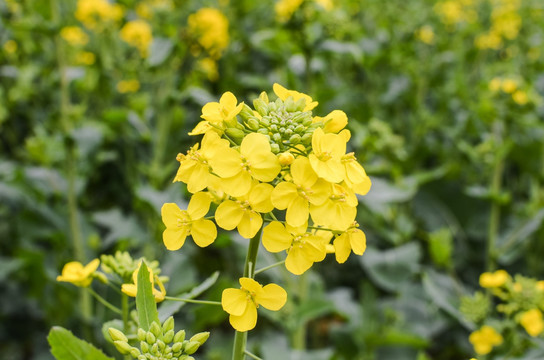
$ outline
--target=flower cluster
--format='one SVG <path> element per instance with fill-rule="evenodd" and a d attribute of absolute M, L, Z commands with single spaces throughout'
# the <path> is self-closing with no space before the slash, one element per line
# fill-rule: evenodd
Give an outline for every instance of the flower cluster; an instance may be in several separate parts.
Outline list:
<path fill-rule="evenodd" d="M 137 339 L 139 342 L 139 348 L 129 344 L 129 340 L 125 334 L 119 330 L 114 328 L 109 328 L 108 332 L 115 346 L 120 353 L 127 354 L 136 359 L 141 360 L 147 359 L 152 360 L 170 359 L 171 360 L 188 360 L 195 359 L 189 355 L 196 352 L 201 345 L 204 344 L 209 337 L 209 332 L 204 332 L 196 334 L 188 340 L 185 339 L 186 334 L 184 329 L 174 333 L 174 317 L 170 317 L 161 325 L 154 321 L 151 325 L 149 331 L 139 328 L 137 334 Z"/>
<path fill-rule="evenodd" d="M 280 0 L 275 3 L 274 11 L 279 22 L 285 22 L 289 20 L 293 15 L 301 6 L 305 0 Z M 321 8 L 326 11 L 330 11 L 333 9 L 334 5 L 332 0 L 314 0 L 313 2 L 317 4 Z"/>
<path fill-rule="evenodd" d="M 521 88 L 518 80 L 513 78 L 508 78 L 494 77 L 489 83 L 489 89 L 494 93 L 498 93 L 499 91 L 510 96 L 511 96 L 512 100 L 519 105 L 526 105 L 529 101 L 529 96 L 527 92 Z"/>
<path fill-rule="evenodd" d="M 89 29 L 96 29 L 100 23 L 120 20 L 123 16 L 124 12 L 120 5 L 111 3 L 106 0 L 79 0 L 77 4 L 77 8 L 74 16 Z"/>
<path fill-rule="evenodd" d="M 475 46 L 481 49 L 500 49 L 503 45 L 505 40 L 513 40 L 518 36 L 522 23 L 522 19 L 518 11 L 521 5 L 521 0 L 493 0 L 491 2 L 493 7 L 491 13 L 491 26 L 488 32 L 480 35 L 475 40 Z"/>
<path fill-rule="evenodd" d="M 544 310 L 544 282 L 518 275 L 513 278 L 504 270 L 498 270 L 494 272 L 486 272 L 481 275 L 479 280 L 480 286 L 488 290 L 499 302 L 495 307 L 498 313 L 504 314 L 505 320 L 487 321 L 492 309 L 490 298 L 477 291 L 473 297 L 462 298 L 461 310 L 469 320 L 479 323 L 488 322 L 469 336 L 469 340 L 473 345 L 476 353 L 484 355 L 492 351 L 493 347 L 502 344 L 504 340 L 501 334 L 510 331 L 515 333 L 515 327 L 519 324 L 528 335 L 535 337 L 544 333 L 544 323 L 542 311 Z"/>
<path fill-rule="evenodd" d="M 138 19 L 127 22 L 120 31 L 120 35 L 121 39 L 132 46 L 136 47 L 139 51 L 141 56 L 145 58 L 148 54 L 148 49 L 153 39 L 151 26 L 147 22 L 143 20 Z"/>
<path fill-rule="evenodd" d="M 448 26 L 453 26 L 462 23 L 472 23 L 476 22 L 478 18 L 476 10 L 474 7 L 475 0 L 446 0 L 437 2 L 434 6 L 434 10 L 444 24 Z"/>
<path fill-rule="evenodd" d="M 224 14 L 220 11 L 214 8 L 202 8 L 195 13 L 190 15 L 188 19 L 188 31 L 191 36 L 195 38 L 199 46 L 207 52 L 212 59 L 218 59 L 229 43 L 229 32 L 228 34 L 229 23 Z M 199 49 L 195 48 L 193 52 L 199 52 Z"/>
<path fill-rule="evenodd" d="M 352 252 L 362 256 L 366 247 L 366 238 L 356 221 L 358 199 L 355 194 L 365 195 L 372 185 L 363 167 L 358 163 L 354 153 L 346 153 L 350 132 L 346 128 L 348 118 L 344 112 L 336 110 L 323 117 L 313 115 L 312 111 L 318 104 L 308 95 L 275 84 L 273 88 L 278 99 L 271 102 L 264 91 L 253 103 L 254 108 L 238 101 L 234 94 L 227 92 L 216 102 L 207 103 L 202 110 L 202 119 L 189 134 L 203 135 L 202 139 L 185 154 L 178 154 L 179 168 L 174 180 L 185 183 L 192 196 L 185 211 L 173 203 L 164 203 L 161 212 L 166 229 L 163 234 L 164 245 L 170 250 L 177 250 L 183 246 L 189 235 L 199 247 L 205 247 L 213 243 L 217 235 L 217 226 L 226 230 L 237 230 L 243 238 L 254 238 L 262 228 L 262 243 L 267 250 L 274 253 L 286 251 L 285 267 L 298 276 L 326 257 L 328 249 L 333 249 L 337 262 L 344 263 Z M 261 285 L 248 278 L 242 278 L 242 289 L 232 289 L 223 295 L 223 307 L 230 315 L 232 325 L 238 329 L 252 328 L 256 319 L 254 308 L 260 304 L 274 311 L 282 298 L 272 305 L 264 299 L 268 290 L 278 295 L 282 292 L 273 284 L 267 285 L 257 292 Z M 240 299 L 247 297 L 249 306 Z"/>

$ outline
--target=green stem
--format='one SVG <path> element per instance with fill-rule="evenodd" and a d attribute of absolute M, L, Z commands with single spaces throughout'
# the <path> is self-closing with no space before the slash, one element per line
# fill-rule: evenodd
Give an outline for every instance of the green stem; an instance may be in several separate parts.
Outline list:
<path fill-rule="evenodd" d="M 504 158 L 504 154 L 500 153 L 495 163 L 491 180 L 491 194 L 493 195 L 490 213 L 487 244 L 487 271 L 494 271 L 496 267 L 496 241 L 498 237 L 500 222 L 500 204 L 496 196 L 500 195 L 501 187 L 501 182 L 504 170 L 505 163 Z M 496 123 L 494 129 L 494 135 L 497 139 L 497 142 L 501 143 L 501 132 L 502 128 L 501 123 Z"/>
<path fill-rule="evenodd" d="M 122 314 L 122 310 L 118 308 L 106 300 L 93 290 L 89 287 L 87 288 L 86 288 L 89 292 L 92 295 L 101 303 L 106 307 L 112 311 L 118 314 Z"/>
<path fill-rule="evenodd" d="M 294 349 L 301 350 L 305 350 L 306 346 L 306 323 L 301 323 L 296 327 L 295 331 L 291 335 L 292 339 L 292 345 Z M 299 278 L 297 289 L 299 300 L 299 304 L 304 304 L 306 300 L 308 292 L 308 287 L 307 274 L 309 273 L 303 273 Z"/>
<path fill-rule="evenodd" d="M 253 359 L 258 360 L 263 360 L 263 359 L 252 353 L 246 350 L 245 353 L 247 355 Z"/>
<path fill-rule="evenodd" d="M 283 264 L 285 263 L 285 260 L 283 260 L 278 262 L 277 262 L 268 266 L 267 266 L 255 271 L 255 275 L 256 275 L 267 270 Z"/>
<path fill-rule="evenodd" d="M 196 300 L 192 299 L 177 298 L 175 297 L 165 296 L 165 300 L 177 301 L 182 302 L 199 304 L 212 305 L 216 305 L 221 306 L 221 302 L 215 301 Z"/>
<path fill-rule="evenodd" d="M 251 239 L 249 244 L 244 267 L 243 277 L 254 278 L 255 274 L 255 266 L 263 228 L 261 225 L 261 227 L 255 236 Z M 236 331 L 234 339 L 232 360 L 244 360 L 246 352 L 245 348 L 247 340 L 247 332 L 242 332 Z"/>
<path fill-rule="evenodd" d="M 129 323 L 128 325 L 129 319 L 129 301 L 128 297 L 129 296 L 122 292 L 121 297 L 121 303 L 122 315 L 123 327 L 123 331 L 125 334 L 128 333 L 129 327 Z"/>

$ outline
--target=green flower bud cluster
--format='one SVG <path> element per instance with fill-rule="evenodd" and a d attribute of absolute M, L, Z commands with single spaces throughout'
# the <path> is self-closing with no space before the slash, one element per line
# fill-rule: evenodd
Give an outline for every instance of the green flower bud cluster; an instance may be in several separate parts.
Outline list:
<path fill-rule="evenodd" d="M 481 292 L 477 292 L 472 296 L 466 296 L 461 298 L 460 309 L 461 313 L 469 320 L 473 322 L 478 323 L 484 320 L 488 315 L 491 309 L 491 304 L 489 298 Z"/>
<path fill-rule="evenodd" d="M 174 333 L 174 321 L 173 317 L 169 317 L 162 325 L 162 326 L 155 322 L 151 324 L 149 332 L 139 328 L 137 334 L 137 338 L 139 342 L 139 348 L 130 345 L 126 336 L 120 331 L 114 328 L 109 328 L 109 333 L 114 342 L 115 346 L 120 353 L 129 355 L 138 360 L 195 360 L 192 356 L 198 349 L 209 338 L 210 332 L 202 332 L 195 335 L 188 340 L 185 339 L 186 335 L 184 329 Z"/>
<path fill-rule="evenodd" d="M 279 98 L 275 102 L 270 102 L 267 95 L 263 92 L 253 103 L 256 113 L 246 104 L 240 114 L 247 132 L 255 132 L 263 134 L 267 136 L 270 142 L 272 152 L 276 154 L 283 152 L 294 146 L 301 144 L 305 147 L 310 146 L 313 131 L 318 127 L 324 126 L 321 122 L 314 123 L 312 117 L 312 111 L 304 111 L 307 102 L 302 98 L 295 102 L 291 96 L 284 101 Z M 242 133 L 238 135 L 243 135 L 245 130 L 239 129 L 235 129 Z M 226 133 L 230 136 L 228 129 Z"/>
<path fill-rule="evenodd" d="M 125 282 L 130 282 L 132 278 L 133 272 L 137 269 L 139 264 L 142 259 L 133 259 L 128 252 L 116 251 L 115 255 L 101 255 L 101 268 L 105 273 L 116 274 Z M 152 270 L 154 274 L 160 274 L 159 261 L 149 261 L 145 260 L 148 267 Z M 160 277 L 163 283 L 168 281 L 168 277 Z"/>

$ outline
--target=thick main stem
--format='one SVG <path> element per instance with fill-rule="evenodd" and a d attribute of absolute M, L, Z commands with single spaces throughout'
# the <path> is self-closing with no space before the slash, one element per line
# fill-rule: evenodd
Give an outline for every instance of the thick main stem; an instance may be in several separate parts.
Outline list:
<path fill-rule="evenodd" d="M 495 248 L 500 226 L 500 204 L 497 197 L 499 196 L 501 189 L 501 182 L 504 170 L 505 162 L 505 156 L 501 151 L 495 161 L 495 162 L 491 179 L 491 194 L 493 195 L 492 200 L 489 223 L 487 245 L 487 263 L 486 265 L 487 271 L 494 271 L 496 267 L 496 253 Z M 499 122 L 494 124 L 495 125 L 493 131 L 495 138 L 500 145 L 502 138 L 502 123 Z"/>
<path fill-rule="evenodd" d="M 262 225 L 261 227 L 255 236 L 251 239 L 249 244 L 245 262 L 243 276 L 245 277 L 254 278 L 255 272 L 255 268 L 262 230 Z M 242 332 L 236 331 L 234 339 L 232 360 L 245 360 L 245 350 L 247 339 L 247 332 Z"/>

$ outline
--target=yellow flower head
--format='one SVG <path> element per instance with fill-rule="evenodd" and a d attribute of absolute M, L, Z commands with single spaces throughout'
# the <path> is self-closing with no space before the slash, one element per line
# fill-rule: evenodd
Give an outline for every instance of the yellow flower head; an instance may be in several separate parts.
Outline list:
<path fill-rule="evenodd" d="M 318 104 L 318 102 L 313 101 L 309 95 L 293 90 L 289 90 L 280 85 L 276 83 L 273 86 L 274 93 L 282 100 L 285 101 L 288 97 L 292 97 L 295 102 L 301 99 L 305 99 L 305 106 L 303 111 L 309 111 L 315 108 Z"/>
<path fill-rule="evenodd" d="M 469 340 L 473 346 L 476 353 L 481 355 L 485 355 L 491 352 L 492 348 L 499 345 L 503 343 L 503 337 L 493 328 L 489 326 L 485 325 L 478 330 L 470 334 Z"/>
<path fill-rule="evenodd" d="M 277 18 L 280 22 L 284 22 L 289 20 L 297 9 L 298 9 L 304 0 L 280 0 L 275 3 L 275 10 Z"/>
<path fill-rule="evenodd" d="M 530 336 L 535 337 L 541 334 L 544 330 L 544 324 L 542 312 L 538 309 L 532 309 L 521 314 L 519 322 L 525 329 Z"/>
<path fill-rule="evenodd" d="M 183 246 L 187 236 L 191 236 L 196 244 L 201 247 L 205 247 L 211 244 L 215 239 L 217 235 L 217 230 L 215 225 L 211 220 L 203 219 L 209 209 L 211 202 L 211 198 L 208 193 L 198 192 L 191 197 L 187 210 L 181 210 L 175 203 L 168 203 L 164 204 L 161 210 L 162 219 L 166 227 L 163 233 L 163 241 L 168 250 L 177 250 Z"/>
<path fill-rule="evenodd" d="M 341 157 L 341 161 L 344 166 L 345 173 L 344 177 L 346 185 L 356 193 L 362 195 L 367 194 L 370 189 L 371 185 L 371 180 L 367 175 L 364 169 L 360 164 L 355 157 L 354 153 L 349 153 Z"/>
<path fill-rule="evenodd" d="M 69 26 L 61 29 L 60 36 L 66 41 L 70 44 L 74 46 L 82 46 L 87 44 L 89 40 L 88 36 L 80 27 L 76 26 Z"/>
<path fill-rule="evenodd" d="M 123 16 L 123 9 L 117 4 L 113 4 L 105 0 L 79 0 L 77 4 L 77 8 L 74 16 L 89 29 L 95 29 L 100 22 L 119 21 Z"/>
<path fill-rule="evenodd" d="M 366 237 L 363 231 L 357 228 L 359 224 L 355 223 L 355 225 L 351 227 L 340 235 L 336 237 L 333 243 L 335 251 L 335 256 L 338 263 L 344 263 L 347 259 L 352 251 L 358 255 L 363 255 L 366 249 Z"/>
<path fill-rule="evenodd" d="M 322 130 L 326 133 L 337 133 L 341 131 L 348 124 L 348 120 L 347 116 L 344 111 L 338 110 L 334 110 L 325 117 L 314 116 L 313 122 L 322 122 L 324 125 Z"/>
<path fill-rule="evenodd" d="M 6 53 L 11 54 L 15 53 L 17 51 L 18 45 L 14 40 L 7 40 L 3 45 L 3 49 L 4 49 Z"/>
<path fill-rule="evenodd" d="M 156 302 L 160 302 L 164 300 L 166 295 L 166 291 L 162 282 L 157 275 L 155 276 L 151 267 L 148 267 L 149 275 L 149 279 L 151 283 L 152 291 Z M 141 262 L 140 262 L 137 269 L 133 273 L 132 277 L 133 281 L 133 284 L 122 284 L 122 292 L 132 297 L 136 297 L 137 293 L 137 285 L 138 273 L 141 266 Z M 156 280 L 159 289 L 156 289 L 154 285 Z"/>
<path fill-rule="evenodd" d="M 142 57 L 147 57 L 148 53 L 148 49 L 153 39 L 151 26 L 146 21 L 142 20 L 134 20 L 126 23 L 120 31 L 120 36 L 122 40 L 135 47 L 138 49 Z"/>
<path fill-rule="evenodd" d="M 244 277 L 239 279 L 241 289 L 228 288 L 223 290 L 221 302 L 223 308 L 229 315 L 229 321 L 233 328 L 241 332 L 249 331 L 255 327 L 257 320 L 257 308 L 261 305 L 265 308 L 274 311 L 281 309 L 287 301 L 287 294 L 283 288 L 275 284 L 270 284 L 263 286 L 251 278 Z"/>
<path fill-rule="evenodd" d="M 69 282 L 79 287 L 87 287 L 91 284 L 93 279 L 93 275 L 97 269 L 100 263 L 100 259 L 95 259 L 85 266 L 84 266 L 79 262 L 76 261 L 65 264 L 63 268 L 60 276 L 57 276 L 56 281 Z"/>
<path fill-rule="evenodd" d="M 254 183 L 247 195 L 238 197 L 234 200 L 227 200 L 221 203 L 218 207 L 215 214 L 215 220 L 220 227 L 226 230 L 232 230 L 236 228 L 242 237 L 251 238 L 255 236 L 262 225 L 263 221 L 260 213 L 266 213 L 273 210 L 273 206 L 270 200 L 270 196 L 273 189 L 272 185 L 265 183 Z"/>
<path fill-rule="evenodd" d="M 204 105 L 201 116 L 204 120 L 199 123 L 188 135 L 197 135 L 206 133 L 209 130 L 213 130 L 221 135 L 226 128 L 228 124 L 232 122 L 242 109 L 244 104 L 242 103 L 238 104 L 235 96 L 230 92 L 225 92 L 218 102 L 211 102 Z"/>
<path fill-rule="evenodd" d="M 512 79 L 504 79 L 501 85 L 502 91 L 506 93 L 512 94 L 513 93 L 517 90 L 518 86 L 518 84 L 516 80 Z"/>
<path fill-rule="evenodd" d="M 228 20 L 222 12 L 213 8 L 202 8 L 195 13 L 190 15 L 188 18 L 189 33 L 196 38 L 201 47 L 206 50 L 213 59 L 217 59 L 221 57 L 222 53 L 229 43 L 229 35 L 228 30 L 229 24 Z"/>
<path fill-rule="evenodd" d="M 510 275 L 504 270 L 498 270 L 493 273 L 486 272 L 480 275 L 479 283 L 481 287 L 488 288 L 495 288 L 503 286 L 510 278 Z"/>
<path fill-rule="evenodd" d="M 502 79 L 498 77 L 494 77 L 489 83 L 489 88 L 492 92 L 496 92 L 500 90 L 501 88 L 502 83 Z"/>
<path fill-rule="evenodd" d="M 519 105 L 523 105 L 527 104 L 529 100 L 526 92 L 522 90 L 516 90 L 512 95 L 512 99 Z"/>
<path fill-rule="evenodd" d="M 116 88 L 118 92 L 123 94 L 126 93 L 133 93 L 138 91 L 140 87 L 140 85 L 139 81 L 135 79 L 130 79 L 132 80 L 122 80 L 117 83 Z"/>
<path fill-rule="evenodd" d="M 286 226 L 277 221 L 273 221 L 263 229 L 263 239 L 262 237 L 263 246 L 270 252 L 274 253 L 287 250 L 287 257 L 285 263 L 287 270 L 296 275 L 301 275 L 311 267 L 316 262 L 322 261 L 326 255 L 326 246 L 330 239 L 330 232 L 321 232 L 317 234 L 307 232 L 307 223 L 297 227 L 293 227 L 287 224 Z"/>
<path fill-rule="evenodd" d="M 95 63 L 96 59 L 96 57 L 94 53 L 86 51 L 80 51 L 82 52 L 78 52 L 75 56 L 75 60 L 76 64 L 81 65 L 91 65 Z"/>
<path fill-rule="evenodd" d="M 247 194 L 251 187 L 254 180 L 265 182 L 270 182 L 275 179 L 282 168 L 277 157 L 271 151 L 270 143 L 264 134 L 256 133 L 250 133 L 244 137 L 238 151 L 232 148 L 225 149 L 218 155 L 210 159 L 210 163 L 215 173 L 221 177 L 223 186 L 225 192 L 234 197 L 239 197 Z"/>
<path fill-rule="evenodd" d="M 317 128 L 312 135 L 312 153 L 308 156 L 312 167 L 318 176 L 332 183 L 338 183 L 344 180 L 344 168 L 341 161 L 342 156 L 345 155 L 346 149 L 346 141 L 344 137 L 338 134 L 329 133 L 325 134 L 321 128 Z"/>
<path fill-rule="evenodd" d="M 426 44 L 432 44 L 434 40 L 435 35 L 433 30 L 431 26 L 427 25 L 425 25 L 416 31 L 416 34 L 417 38 Z"/>
<path fill-rule="evenodd" d="M 345 186 L 333 183 L 330 195 L 322 205 L 310 205 L 310 215 L 315 224 L 342 231 L 346 230 L 352 225 L 355 220 L 358 202 L 354 192 Z"/>
<path fill-rule="evenodd" d="M 307 157 L 297 157 L 291 165 L 290 169 L 290 173 L 292 181 L 284 181 L 279 183 L 273 190 L 271 199 L 272 203 L 277 209 L 282 210 L 287 209 L 286 216 L 286 222 L 290 225 L 296 227 L 308 222 L 310 204 L 317 205 L 323 204 L 330 194 L 330 184 L 325 180 L 318 177 L 312 168 Z"/>

